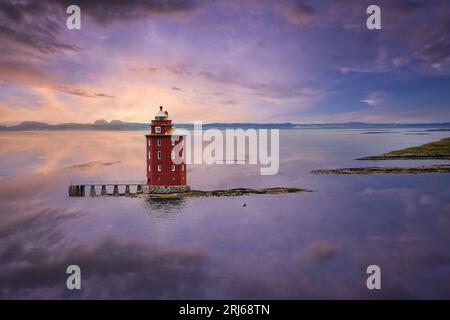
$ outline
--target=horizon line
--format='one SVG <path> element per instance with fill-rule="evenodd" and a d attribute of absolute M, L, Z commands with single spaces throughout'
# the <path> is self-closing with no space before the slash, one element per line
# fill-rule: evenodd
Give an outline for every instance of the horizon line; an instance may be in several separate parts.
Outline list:
<path fill-rule="evenodd" d="M 334 125 L 355 124 L 378 125 L 427 125 L 450 124 L 450 120 L 446 120 L 442 121 L 418 122 L 375 122 L 355 121 L 333 122 L 205 122 L 201 125 L 241 125 Z M 150 125 L 150 123 L 142 122 L 116 120 L 106 121 L 103 123 L 94 123 L 100 120 L 92 122 L 67 122 L 51 123 L 42 121 L 26 120 L 13 124 L 8 124 L 0 123 L 0 126 L 4 128 L 11 128 L 26 124 L 39 124 L 51 126 L 70 125 L 88 125 L 97 126 L 118 125 L 122 124 L 127 125 Z M 173 125 L 194 125 L 194 122 L 199 120 L 194 120 L 191 122 L 174 122 Z"/>

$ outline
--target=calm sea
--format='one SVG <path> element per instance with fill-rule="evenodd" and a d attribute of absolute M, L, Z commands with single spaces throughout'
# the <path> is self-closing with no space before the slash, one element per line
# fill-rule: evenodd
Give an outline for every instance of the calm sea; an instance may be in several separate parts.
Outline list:
<path fill-rule="evenodd" d="M 361 162 L 353 159 L 433 141 L 449 136 L 449 132 L 423 132 L 419 130 L 386 130 L 378 134 L 365 134 L 366 130 L 281 130 L 280 135 L 280 170 L 276 176 L 260 176 L 258 166 L 242 165 L 188 165 L 188 181 L 193 188 L 206 190 L 220 188 L 290 186 L 314 189 L 314 193 L 216 198 L 189 198 L 181 200 L 150 200 L 123 197 L 69 198 L 66 192 L 70 181 L 115 180 L 145 180 L 145 132 L 0 132 L 0 298 L 111 298 L 176 299 L 339 298 L 373 299 L 382 298 L 450 298 L 450 174 L 390 175 L 314 175 L 309 173 L 313 169 L 376 165 L 415 165 L 449 163 L 445 161 L 405 161 Z M 72 264 L 80 265 L 82 275 L 82 291 L 66 290 L 66 267 Z M 366 288 L 366 267 L 373 264 L 381 267 L 382 290 L 371 291 Z"/>

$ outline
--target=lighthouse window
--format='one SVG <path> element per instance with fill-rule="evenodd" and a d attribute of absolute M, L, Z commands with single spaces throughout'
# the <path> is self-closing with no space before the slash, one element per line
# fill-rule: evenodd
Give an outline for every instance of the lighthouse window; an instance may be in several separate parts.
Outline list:
<path fill-rule="evenodd" d="M 162 170 L 162 165 L 159 164 L 157 167 L 157 169 L 160 173 Z"/>
<path fill-rule="evenodd" d="M 175 151 L 171 151 L 171 159 L 174 160 L 175 158 Z"/>
<path fill-rule="evenodd" d="M 148 165 L 148 170 L 150 173 L 151 169 L 151 165 Z"/>
<path fill-rule="evenodd" d="M 148 155 L 148 159 L 151 159 L 151 152 L 149 150 Z"/>
<path fill-rule="evenodd" d="M 151 140 L 149 138 L 148 142 L 148 146 L 152 145 L 151 144 Z"/>
<path fill-rule="evenodd" d="M 156 128 L 155 126 L 155 132 L 157 133 L 161 133 L 161 127 L 157 126 Z"/>
<path fill-rule="evenodd" d="M 175 165 L 172 165 L 171 167 L 172 171 L 175 171 Z"/>
<path fill-rule="evenodd" d="M 157 159 L 161 159 L 161 151 L 158 151 L 157 154 Z"/>
<path fill-rule="evenodd" d="M 183 172 L 184 170 L 184 165 L 181 166 L 182 170 Z"/>
<path fill-rule="evenodd" d="M 161 139 L 158 139 L 157 142 L 157 146 L 161 146 Z"/>
<path fill-rule="evenodd" d="M 172 140 L 171 143 L 172 146 L 175 146 L 175 140 Z"/>

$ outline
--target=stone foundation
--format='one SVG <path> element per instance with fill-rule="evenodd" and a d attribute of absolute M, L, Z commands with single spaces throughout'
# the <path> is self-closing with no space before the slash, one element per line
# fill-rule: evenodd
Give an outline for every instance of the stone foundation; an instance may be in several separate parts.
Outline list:
<path fill-rule="evenodd" d="M 181 193 L 190 191 L 190 187 L 187 185 L 179 185 L 159 186 L 153 186 L 145 185 L 147 186 L 143 186 L 143 191 L 144 193 L 155 194 L 164 194 L 177 193 Z"/>

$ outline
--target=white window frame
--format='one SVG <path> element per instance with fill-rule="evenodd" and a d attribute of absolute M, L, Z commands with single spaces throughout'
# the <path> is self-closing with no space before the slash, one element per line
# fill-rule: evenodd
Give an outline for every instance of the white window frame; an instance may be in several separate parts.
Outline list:
<path fill-rule="evenodd" d="M 172 150 L 171 153 L 171 159 L 174 160 L 175 160 L 175 151 Z"/>
<path fill-rule="evenodd" d="M 182 170 L 183 172 L 184 170 L 184 164 L 181 166 Z"/>
<path fill-rule="evenodd" d="M 172 140 L 171 143 L 172 146 L 175 146 L 176 142 L 175 140 Z"/>
<path fill-rule="evenodd" d="M 157 146 L 161 146 L 161 139 L 157 139 Z"/>
<path fill-rule="evenodd" d="M 172 164 L 171 168 L 172 172 L 174 172 L 176 168 L 175 165 Z"/>
<path fill-rule="evenodd" d="M 158 172 L 161 172 L 162 170 L 162 165 L 160 164 L 158 164 L 157 167 Z"/>
<path fill-rule="evenodd" d="M 161 158 L 161 151 L 157 151 L 157 159 L 160 160 Z"/>
<path fill-rule="evenodd" d="M 148 146 L 151 146 L 151 139 L 148 139 Z"/>
<path fill-rule="evenodd" d="M 151 170 L 151 165 L 149 163 L 148 168 L 149 173 Z"/>
<path fill-rule="evenodd" d="M 148 151 L 148 159 L 151 159 L 151 151 Z"/>
<path fill-rule="evenodd" d="M 156 126 L 155 129 L 155 133 L 161 133 L 161 127 L 160 126 Z"/>

